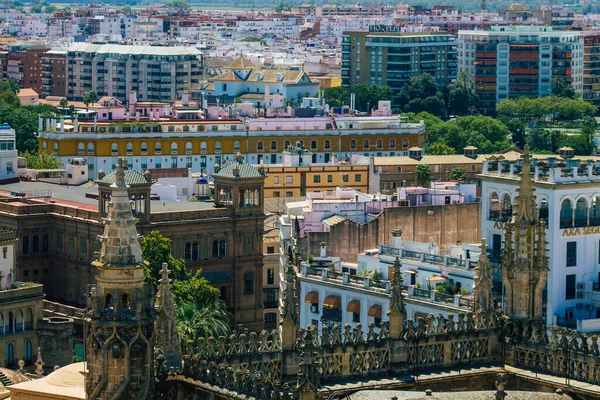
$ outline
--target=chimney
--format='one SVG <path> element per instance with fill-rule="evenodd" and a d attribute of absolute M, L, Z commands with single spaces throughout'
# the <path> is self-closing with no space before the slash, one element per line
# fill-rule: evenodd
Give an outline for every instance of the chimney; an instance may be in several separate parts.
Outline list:
<path fill-rule="evenodd" d="M 399 227 L 395 227 L 392 232 L 392 247 L 397 249 L 401 249 L 402 247 L 402 231 Z"/>
<path fill-rule="evenodd" d="M 186 90 L 182 92 L 182 105 L 185 106 L 189 106 L 190 96 L 190 95 L 189 91 Z"/>
<path fill-rule="evenodd" d="M 321 242 L 320 245 L 320 258 L 325 258 L 327 257 L 326 252 L 327 254 L 327 243 L 325 242 Z"/>
<path fill-rule="evenodd" d="M 135 112 L 135 104 L 137 104 L 137 95 L 135 91 L 130 91 L 128 99 L 129 113 L 133 115 Z"/>

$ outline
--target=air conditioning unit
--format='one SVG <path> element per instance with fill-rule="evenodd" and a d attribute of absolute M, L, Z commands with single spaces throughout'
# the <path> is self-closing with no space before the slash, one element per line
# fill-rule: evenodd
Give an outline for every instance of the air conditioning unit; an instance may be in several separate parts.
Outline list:
<path fill-rule="evenodd" d="M 316 304 L 312 304 L 310 307 L 310 311 L 313 313 L 318 313 L 318 305 Z"/>
<path fill-rule="evenodd" d="M 577 283 L 577 290 L 580 290 L 581 291 L 585 289 L 585 285 L 584 282 L 581 282 Z"/>
<path fill-rule="evenodd" d="M 584 305 L 581 303 L 577 303 L 576 307 L 578 311 L 579 310 L 582 310 Z"/>
<path fill-rule="evenodd" d="M 581 291 L 578 291 L 577 294 L 577 299 L 581 299 L 585 298 L 585 292 Z"/>

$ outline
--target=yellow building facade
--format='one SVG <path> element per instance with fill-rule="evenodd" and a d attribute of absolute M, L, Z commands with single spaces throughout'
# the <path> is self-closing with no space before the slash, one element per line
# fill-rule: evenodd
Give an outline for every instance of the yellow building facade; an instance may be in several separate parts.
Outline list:
<path fill-rule="evenodd" d="M 265 126 L 261 126 L 261 121 L 246 124 L 238 120 L 209 120 L 185 121 L 164 119 L 157 121 L 78 122 L 74 121 L 40 121 L 39 150 L 55 154 L 66 165 L 74 158 L 80 157 L 88 160 L 89 176 L 94 179 L 100 170 L 108 171 L 114 169 L 118 156 L 127 156 L 129 164 L 138 171 L 150 168 L 191 168 L 193 172 L 212 172 L 215 164 L 219 164 L 226 160 L 232 160 L 238 152 L 245 156 L 249 164 L 282 164 L 282 152 L 299 143 L 313 154 L 312 163 L 327 163 L 334 157 L 342 159 L 354 153 L 377 156 L 404 155 L 411 146 L 423 146 L 426 127 L 422 124 L 401 124 L 396 118 L 394 127 L 382 120 L 379 126 L 362 126 L 359 122 L 342 127 L 329 124 L 327 129 L 315 123 L 314 129 L 310 129 L 310 119 L 302 119 L 303 129 L 295 129 L 293 125 L 296 119 L 288 118 L 278 124 L 264 118 Z M 323 117 L 319 121 L 322 126 Z"/>

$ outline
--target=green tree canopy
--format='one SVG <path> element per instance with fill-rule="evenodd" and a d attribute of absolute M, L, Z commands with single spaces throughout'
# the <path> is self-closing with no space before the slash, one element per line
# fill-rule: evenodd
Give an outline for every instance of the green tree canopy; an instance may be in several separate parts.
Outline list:
<path fill-rule="evenodd" d="M 291 11 L 292 7 L 292 5 L 288 3 L 284 3 L 282 2 L 275 7 L 275 11 L 278 13 L 280 13 L 284 11 Z"/>
<path fill-rule="evenodd" d="M 166 6 L 173 9 L 182 11 L 186 11 L 190 10 L 190 6 L 186 1 L 182 0 L 174 0 L 174 1 L 166 3 Z"/>
<path fill-rule="evenodd" d="M 62 164 L 58 157 L 52 154 L 46 152 L 34 153 L 36 152 L 30 153 L 28 150 L 20 154 L 27 160 L 27 167 L 30 169 L 58 169 L 62 168 Z"/>
<path fill-rule="evenodd" d="M 576 98 L 576 93 L 571 82 L 568 81 L 565 77 L 561 75 L 557 75 L 552 78 L 551 87 L 551 94 L 554 96 L 564 97 L 572 99 Z"/>
<path fill-rule="evenodd" d="M 498 116 L 502 118 L 516 118 L 526 123 L 537 122 L 541 122 L 547 119 L 562 121 L 573 121 L 581 119 L 587 116 L 593 116 L 597 111 L 597 107 L 581 99 L 572 99 L 564 97 L 549 96 L 533 99 L 529 98 L 506 99 L 497 104 L 496 111 Z"/>
<path fill-rule="evenodd" d="M 427 147 L 425 152 L 429 155 L 451 155 L 456 153 L 456 150 L 452 147 L 451 147 L 444 143 L 433 143 L 432 145 Z"/>
<path fill-rule="evenodd" d="M 449 106 L 451 114 L 462 115 L 468 115 L 480 105 L 480 100 L 478 95 L 473 91 L 474 81 L 472 75 L 465 71 L 461 71 L 458 75 L 453 85 L 451 86 L 449 96 Z"/>
<path fill-rule="evenodd" d="M 146 283 L 150 285 L 156 290 L 161 274 L 163 263 L 167 263 L 170 271 L 170 277 L 175 280 L 182 280 L 187 279 L 187 273 L 185 261 L 181 259 L 175 259 L 171 254 L 171 239 L 164 237 L 159 231 L 154 230 L 144 237 L 142 244 L 142 252 L 144 260 L 148 262 L 144 272 L 145 272 Z"/>
<path fill-rule="evenodd" d="M 326 103 L 331 107 L 339 107 L 344 105 L 344 101 L 349 102 L 349 91 L 341 86 L 336 87 L 331 87 L 323 89 L 323 97 Z"/>
<path fill-rule="evenodd" d="M 442 116 L 442 112 L 445 106 L 442 93 L 438 91 L 438 87 L 436 82 L 432 75 L 427 73 L 423 73 L 416 76 L 412 77 L 410 81 L 403 86 L 398 96 L 399 102 L 405 112 L 419 113 L 424 111 L 437 116 Z"/>
<path fill-rule="evenodd" d="M 360 111 L 370 112 L 372 108 L 375 108 L 380 100 L 391 100 L 392 91 L 390 87 L 366 83 L 356 85 L 351 88 L 351 93 L 355 93 L 355 108 Z"/>
<path fill-rule="evenodd" d="M 454 168 L 449 174 L 449 178 L 452 180 L 462 181 L 466 180 L 466 171 L 460 168 Z"/>
<path fill-rule="evenodd" d="M 419 182 L 421 186 L 425 186 L 431 179 L 431 171 L 428 165 L 426 164 L 420 164 L 416 167 L 415 174 L 415 180 Z"/>
<path fill-rule="evenodd" d="M 229 326 L 228 321 L 231 315 L 227 310 L 225 303 L 219 300 L 210 307 L 199 307 L 193 304 L 182 304 L 178 306 L 176 324 L 180 342 L 183 348 L 189 346 L 196 349 L 200 338 L 208 339 L 210 337 L 214 337 L 227 336 L 229 332 Z"/>

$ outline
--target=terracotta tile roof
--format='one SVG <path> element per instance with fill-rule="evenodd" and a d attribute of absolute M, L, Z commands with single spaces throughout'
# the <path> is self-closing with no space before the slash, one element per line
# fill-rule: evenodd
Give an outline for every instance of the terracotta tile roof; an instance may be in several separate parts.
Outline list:
<path fill-rule="evenodd" d="M 246 58 L 245 58 L 241 56 L 232 61 L 228 64 L 223 67 L 225 69 L 237 70 L 246 69 L 251 69 L 256 68 L 256 65 Z"/>

